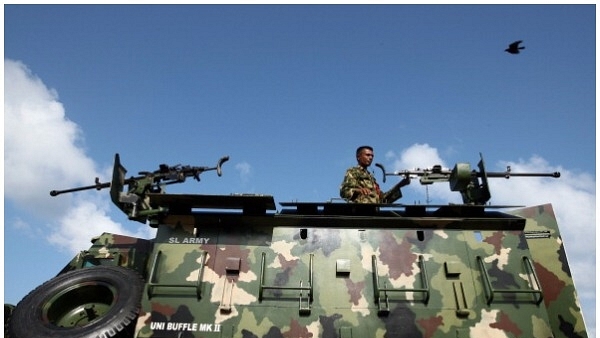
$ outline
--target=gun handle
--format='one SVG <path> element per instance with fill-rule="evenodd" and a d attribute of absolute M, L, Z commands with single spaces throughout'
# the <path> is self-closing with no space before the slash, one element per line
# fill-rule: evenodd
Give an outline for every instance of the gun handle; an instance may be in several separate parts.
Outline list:
<path fill-rule="evenodd" d="M 375 166 L 379 167 L 382 170 L 383 174 L 383 178 L 382 180 L 384 184 L 386 181 L 386 172 L 385 168 L 382 164 L 378 163 L 375 163 Z"/>
<path fill-rule="evenodd" d="M 219 177 L 222 176 L 222 172 L 221 168 L 222 164 L 229 160 L 229 156 L 224 156 L 218 161 L 217 168 L 217 173 Z"/>

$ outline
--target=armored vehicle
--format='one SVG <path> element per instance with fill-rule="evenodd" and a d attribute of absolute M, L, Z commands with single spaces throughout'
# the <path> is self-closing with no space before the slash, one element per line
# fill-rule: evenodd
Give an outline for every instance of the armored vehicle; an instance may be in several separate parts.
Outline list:
<path fill-rule="evenodd" d="M 150 240 L 105 233 L 93 239 L 91 247 L 80 252 L 53 278 L 26 295 L 15 307 L 5 305 L 8 338 L 60 337 L 65 338 L 118 337 L 136 338 L 231 337 L 365 338 L 386 337 L 460 338 L 473 337 L 588 337 L 553 209 L 550 204 L 521 208 L 489 205 L 488 179 L 496 177 L 531 176 L 559 177 L 559 173 L 539 173 L 485 172 L 483 157 L 474 171 L 467 163 L 458 163 L 451 171 L 435 166 L 430 169 L 389 173 L 380 164 L 384 177 L 392 175 L 418 177 L 422 184 L 448 182 L 451 190 L 461 194 L 463 203 L 442 205 L 360 204 L 341 201 L 275 203 L 273 196 L 240 194 L 216 195 L 167 194 L 164 187 L 215 169 L 220 177 L 221 167 L 228 157 L 219 160 L 216 167 L 160 166 L 158 170 L 128 178 L 116 154 L 112 182 L 61 191 L 51 191 L 51 195 L 87 189 L 110 188 L 111 201 L 132 219 L 156 228 L 156 237 Z"/>

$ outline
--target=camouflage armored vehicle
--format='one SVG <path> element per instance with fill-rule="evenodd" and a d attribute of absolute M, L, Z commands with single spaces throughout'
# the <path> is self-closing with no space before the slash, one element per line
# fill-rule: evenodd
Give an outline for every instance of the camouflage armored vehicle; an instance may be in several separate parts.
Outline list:
<path fill-rule="evenodd" d="M 519 209 L 489 205 L 488 177 L 536 176 L 559 177 L 558 173 L 540 174 L 486 173 L 482 158 L 477 171 L 462 162 L 449 171 L 436 166 L 431 169 L 388 173 L 382 165 L 384 177 L 394 175 L 418 176 L 422 184 L 449 182 L 451 190 L 461 193 L 464 203 L 443 205 L 366 204 L 334 202 L 288 202 L 277 205 L 271 195 L 197 195 L 164 193 L 165 185 L 182 182 L 207 170 L 216 170 L 220 177 L 225 157 L 214 167 L 167 166 L 127 179 L 117 154 L 112 182 L 62 191 L 52 191 L 52 195 L 80 190 L 110 188 L 111 199 L 129 218 L 157 228 L 156 238 L 149 240 L 105 233 L 93 239 L 91 248 L 81 251 L 55 277 L 32 291 L 15 307 L 6 305 L 9 338 L 174 337 L 275 337 L 322 338 L 417 337 L 431 338 L 448 337 L 588 337 L 552 206 L 548 204 Z"/>

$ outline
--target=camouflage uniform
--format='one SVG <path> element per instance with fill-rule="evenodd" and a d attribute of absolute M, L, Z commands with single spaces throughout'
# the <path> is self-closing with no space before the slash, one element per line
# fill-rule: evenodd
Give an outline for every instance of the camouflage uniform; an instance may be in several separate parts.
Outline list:
<path fill-rule="evenodd" d="M 392 203 L 396 200 L 402 197 L 399 185 L 397 185 L 385 193 L 382 192 L 374 176 L 367 170 L 359 165 L 348 169 L 340 188 L 340 196 L 346 200 L 351 202 L 362 203 Z M 361 188 L 368 188 L 371 192 L 367 195 L 362 195 L 355 190 Z"/>

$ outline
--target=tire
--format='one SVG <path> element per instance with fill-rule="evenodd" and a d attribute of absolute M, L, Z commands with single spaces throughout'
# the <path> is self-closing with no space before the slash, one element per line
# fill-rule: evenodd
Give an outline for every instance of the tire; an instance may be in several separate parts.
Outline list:
<path fill-rule="evenodd" d="M 140 308 L 140 303 L 144 282 L 138 273 L 130 269 L 120 267 L 104 266 L 96 266 L 72 271 L 59 275 L 39 286 L 18 303 L 12 314 L 9 326 L 9 338 L 90 338 L 133 337 L 133 331 Z"/>
<path fill-rule="evenodd" d="M 11 319 L 12 313 L 15 307 L 14 305 L 10 304 L 4 304 L 4 337 L 6 338 L 10 338 L 10 336 L 8 332 L 8 326 Z"/>

